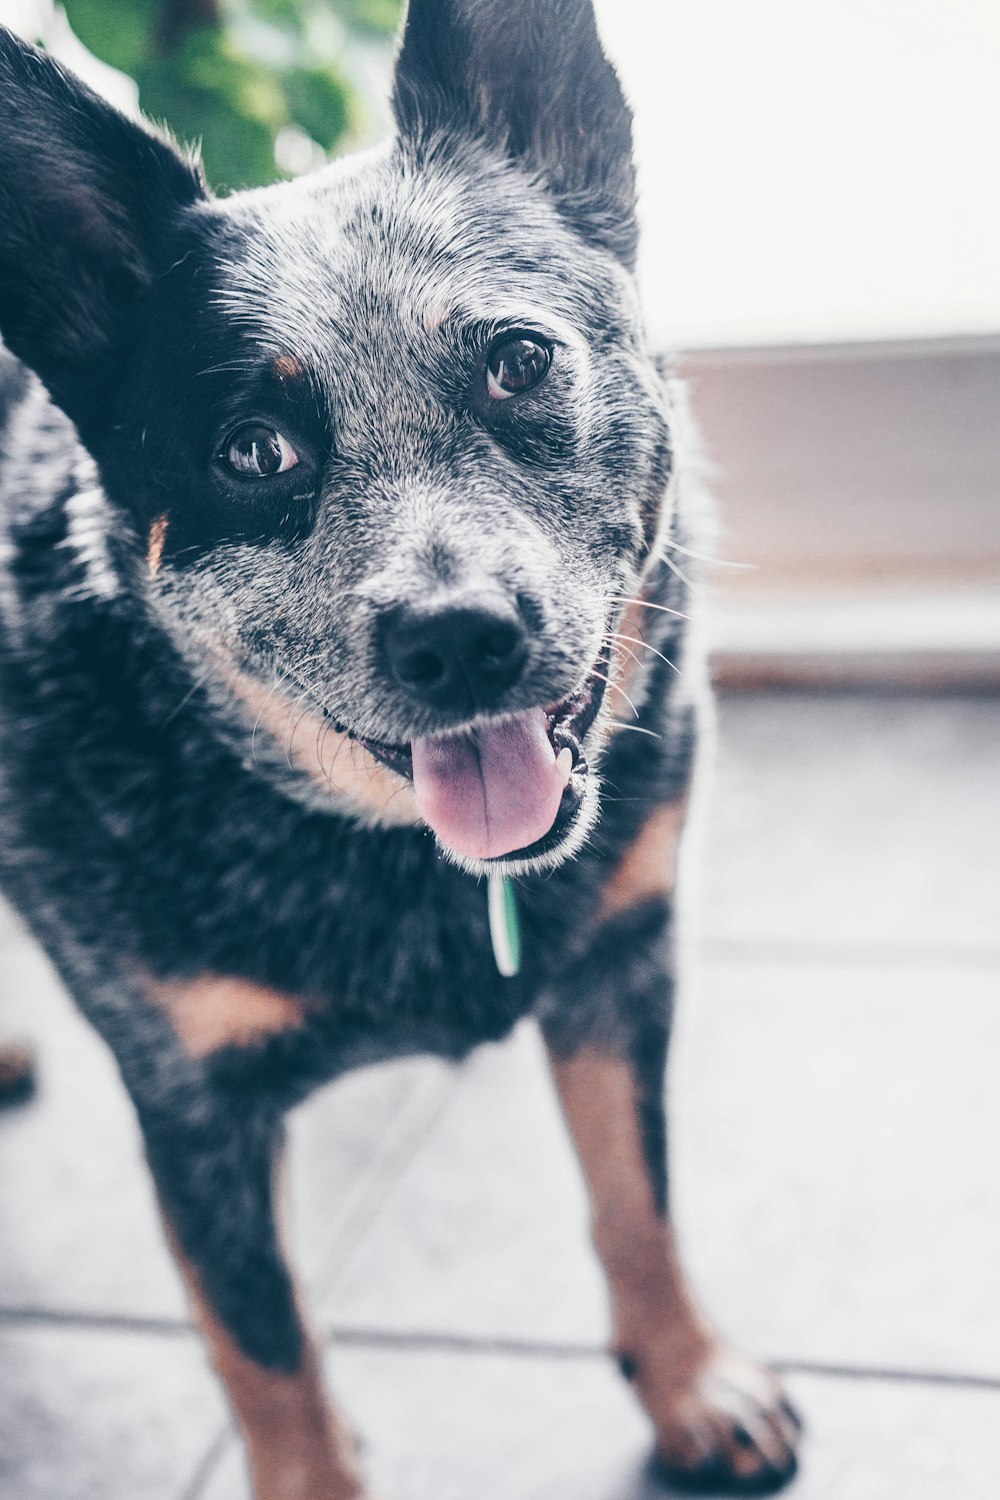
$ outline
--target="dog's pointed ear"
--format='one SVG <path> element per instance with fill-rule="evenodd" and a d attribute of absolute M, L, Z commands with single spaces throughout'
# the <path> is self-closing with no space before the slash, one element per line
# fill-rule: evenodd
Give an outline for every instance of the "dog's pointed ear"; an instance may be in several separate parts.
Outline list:
<path fill-rule="evenodd" d="M 0 27 L 0 333 L 10 349 L 39 374 L 58 403 L 77 421 L 96 397 L 95 376 L 128 326 L 137 299 L 160 266 L 169 228 L 180 209 L 205 193 L 200 173 L 167 139 L 122 115 L 47 56 Z"/>
<path fill-rule="evenodd" d="M 393 106 L 401 135 L 424 147 L 456 130 L 471 132 L 521 163 L 547 185 L 563 215 L 588 239 L 612 251 L 630 269 L 634 264 L 637 240 L 631 118 L 617 75 L 601 48 L 591 0 L 410 0 L 396 67 Z"/>

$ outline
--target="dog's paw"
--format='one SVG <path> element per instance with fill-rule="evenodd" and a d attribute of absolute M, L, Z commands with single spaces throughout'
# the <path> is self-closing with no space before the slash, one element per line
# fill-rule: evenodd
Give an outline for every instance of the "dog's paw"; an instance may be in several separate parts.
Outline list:
<path fill-rule="evenodd" d="M 643 1380 L 643 1372 L 622 1361 L 625 1374 L 633 1378 L 657 1429 L 654 1469 L 675 1489 L 692 1493 L 719 1492 L 745 1495 L 774 1493 L 788 1483 L 797 1471 L 796 1451 L 802 1425 L 775 1375 L 722 1345 L 714 1345 L 699 1368 L 684 1382 Z"/>

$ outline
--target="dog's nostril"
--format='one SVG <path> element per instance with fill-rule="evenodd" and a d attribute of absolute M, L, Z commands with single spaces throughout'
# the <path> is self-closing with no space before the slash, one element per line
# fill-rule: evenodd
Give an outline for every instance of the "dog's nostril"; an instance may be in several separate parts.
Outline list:
<path fill-rule="evenodd" d="M 467 712 L 495 705 L 521 676 L 528 658 L 527 634 L 518 613 L 503 595 L 432 607 L 415 604 L 396 610 L 383 625 L 383 645 L 390 674 L 409 694 L 429 705 Z"/>
<path fill-rule="evenodd" d="M 501 666 L 520 648 L 523 640 L 523 632 L 516 624 L 502 624 L 481 635 L 474 645 L 480 661 L 487 668 Z"/>
<path fill-rule="evenodd" d="M 409 683 L 417 687 L 433 684 L 445 675 L 447 669 L 444 662 L 440 656 L 430 651 L 416 651 L 398 661 L 397 674 L 401 676 Z"/>

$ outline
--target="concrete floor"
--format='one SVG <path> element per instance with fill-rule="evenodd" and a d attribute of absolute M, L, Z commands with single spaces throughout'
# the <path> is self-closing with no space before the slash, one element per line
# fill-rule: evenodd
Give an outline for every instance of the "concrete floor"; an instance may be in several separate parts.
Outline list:
<path fill-rule="evenodd" d="M 674 1063 L 676 1206 L 689 1262 L 715 1318 L 736 1340 L 782 1366 L 809 1425 L 797 1500 L 994 1500 L 1000 1463 L 1000 941 L 1000 703 L 984 698 L 762 695 L 726 699 L 700 915 Z M 483 1050 L 457 1072 L 424 1061 L 352 1076 L 309 1103 L 294 1122 L 295 1233 L 315 1308 L 331 1336 L 333 1381 L 366 1440 L 369 1468 L 386 1500 L 652 1500 L 647 1425 L 601 1349 L 608 1331 L 601 1282 L 587 1243 L 582 1189 L 544 1075 L 536 1034 L 526 1026 L 505 1046 Z M 40 1042 L 43 1076 L 37 1100 L 0 1118 L 0 1496 L 13 1500 L 248 1500 L 241 1458 L 159 1234 L 134 1124 L 106 1053 L 75 1016 L 39 953 L 12 921 L 3 927 L 0 1016 Z"/>

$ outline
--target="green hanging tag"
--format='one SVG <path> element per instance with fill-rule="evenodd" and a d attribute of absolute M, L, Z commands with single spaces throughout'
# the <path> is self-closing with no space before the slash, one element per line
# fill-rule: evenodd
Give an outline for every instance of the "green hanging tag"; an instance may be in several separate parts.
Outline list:
<path fill-rule="evenodd" d="M 504 977 L 513 977 L 519 972 L 521 957 L 521 936 L 514 883 L 510 878 L 498 873 L 491 873 L 488 878 L 488 907 L 489 923 L 493 952 L 498 971 Z"/>

